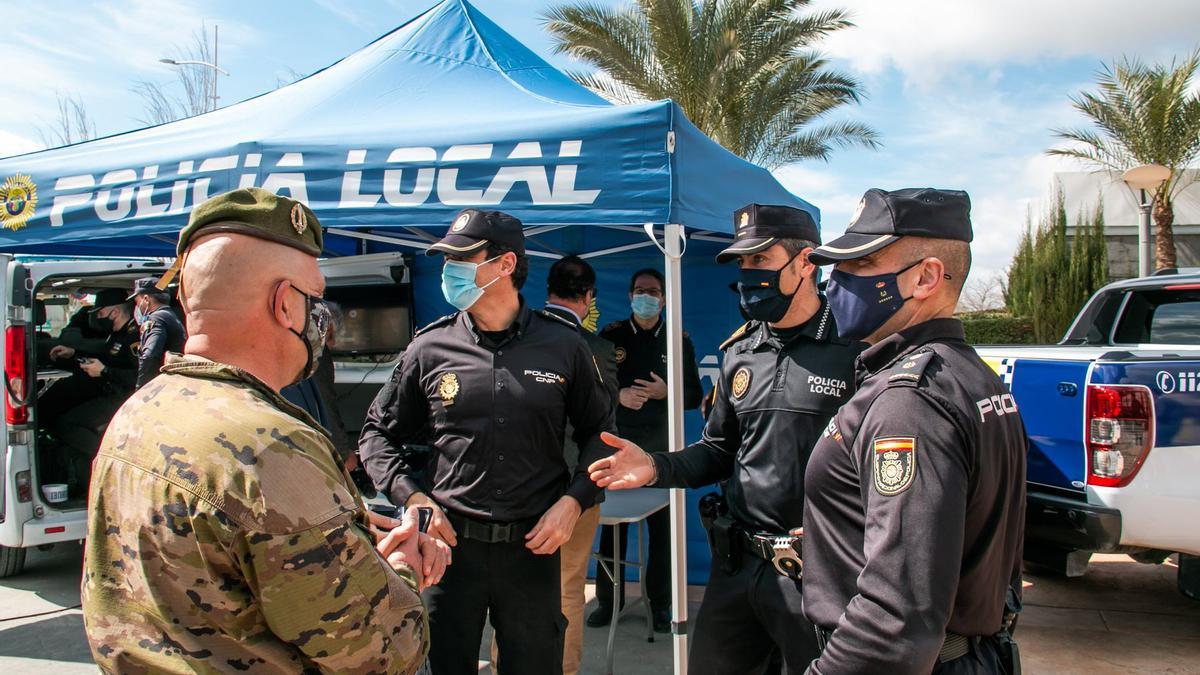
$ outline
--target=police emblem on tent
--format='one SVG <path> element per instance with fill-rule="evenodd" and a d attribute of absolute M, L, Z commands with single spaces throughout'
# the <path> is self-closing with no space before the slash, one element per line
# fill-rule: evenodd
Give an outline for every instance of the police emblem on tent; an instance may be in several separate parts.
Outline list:
<path fill-rule="evenodd" d="M 0 187 L 0 224 L 3 228 L 15 231 L 22 229 L 34 215 L 38 201 L 37 187 L 29 175 L 17 174 L 8 178 Z"/>
<path fill-rule="evenodd" d="M 912 484 L 916 469 L 916 437 L 876 438 L 873 443 L 873 471 L 875 488 L 879 494 L 886 496 L 896 495 L 904 491 Z"/>

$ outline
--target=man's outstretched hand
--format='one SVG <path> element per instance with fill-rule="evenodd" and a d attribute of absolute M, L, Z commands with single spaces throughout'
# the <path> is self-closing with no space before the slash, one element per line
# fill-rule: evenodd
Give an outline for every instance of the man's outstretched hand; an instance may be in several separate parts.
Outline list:
<path fill-rule="evenodd" d="M 608 457 L 598 460 L 588 467 L 590 477 L 599 487 L 618 490 L 642 487 L 651 482 L 657 475 L 651 457 L 635 443 L 618 437 L 607 432 L 602 432 L 600 440 L 617 450 Z"/>

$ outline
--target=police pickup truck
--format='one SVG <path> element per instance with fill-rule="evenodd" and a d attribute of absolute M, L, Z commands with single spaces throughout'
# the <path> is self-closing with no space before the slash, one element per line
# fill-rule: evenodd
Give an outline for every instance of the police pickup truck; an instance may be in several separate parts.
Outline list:
<path fill-rule="evenodd" d="M 87 482 L 91 457 L 79 454 L 38 423 L 38 398 L 72 373 L 47 357 L 51 346 L 58 343 L 87 350 L 64 337 L 70 318 L 85 312 L 96 293 L 108 288 L 130 289 L 135 278 L 162 275 L 167 265 L 157 260 L 49 260 L 0 254 L 0 298 L 3 302 L 2 328 L 4 339 L 4 418 L 0 426 L 0 578 L 21 572 L 28 549 L 85 538 Z M 344 318 L 332 350 L 337 370 L 336 405 L 351 434 L 356 434 L 366 410 L 413 333 L 411 266 L 406 253 L 383 253 L 326 259 L 319 262 L 328 284 L 325 297 L 339 304 Z M 106 422 L 93 431 L 103 433 Z"/>
<path fill-rule="evenodd" d="M 1028 499 L 1025 552 L 1027 562 L 1071 576 L 1082 575 L 1093 552 L 1124 552 L 1141 562 L 1160 563 L 1173 553 L 1179 554 L 1179 590 L 1200 600 L 1200 529 L 1195 522 L 1200 510 L 1200 272 L 1168 274 L 1117 282 L 1104 287 L 1091 298 L 1059 344 L 1050 346 L 980 346 L 976 351 L 1003 377 L 1012 398 L 979 403 L 1001 412 L 1020 411 L 1030 438 L 1027 473 Z"/>

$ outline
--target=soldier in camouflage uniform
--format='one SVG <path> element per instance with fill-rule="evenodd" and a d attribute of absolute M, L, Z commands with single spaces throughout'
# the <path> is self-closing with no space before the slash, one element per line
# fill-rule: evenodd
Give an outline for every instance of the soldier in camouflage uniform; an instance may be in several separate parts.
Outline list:
<path fill-rule="evenodd" d="M 218 196 L 197 207 L 180 237 L 181 293 L 191 331 L 186 356 L 171 355 L 160 376 L 136 393 L 114 417 L 96 460 L 90 493 L 89 526 L 82 591 L 85 626 L 93 653 L 102 670 L 113 672 L 296 672 L 413 673 L 423 665 L 429 631 L 418 584 L 436 583 L 446 563 L 444 548 L 417 532 L 411 520 L 386 534 L 377 529 L 401 524 L 370 513 L 336 457 L 328 434 L 303 411 L 280 398 L 278 389 L 312 370 L 324 341 L 323 282 L 314 259 L 323 246 L 320 225 L 306 206 L 252 187 Z"/>

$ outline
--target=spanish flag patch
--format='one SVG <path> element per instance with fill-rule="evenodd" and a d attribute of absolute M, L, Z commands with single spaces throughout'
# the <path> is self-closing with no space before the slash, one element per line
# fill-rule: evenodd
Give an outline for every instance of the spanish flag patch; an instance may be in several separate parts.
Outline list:
<path fill-rule="evenodd" d="M 873 439 L 873 470 L 875 490 L 883 496 L 892 496 L 902 492 L 911 486 L 916 470 L 916 451 L 917 439 L 913 437 L 887 437 Z"/>

